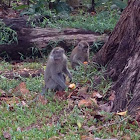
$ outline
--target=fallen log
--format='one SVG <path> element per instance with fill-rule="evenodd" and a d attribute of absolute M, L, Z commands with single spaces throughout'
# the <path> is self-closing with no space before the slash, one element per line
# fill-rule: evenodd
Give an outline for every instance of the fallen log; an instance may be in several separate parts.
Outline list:
<path fill-rule="evenodd" d="M 0 54 L 4 52 L 11 58 L 14 59 L 19 59 L 21 55 L 27 55 L 25 56 L 31 55 L 32 51 L 33 46 L 34 47 L 40 50 L 40 51 L 45 48 L 47 50 L 58 45 L 62 46 L 65 50 L 70 50 L 71 47 L 77 45 L 78 42 L 82 40 L 84 40 L 88 42 L 89 44 L 93 44 L 93 42 L 100 41 L 106 42 L 108 37 L 107 35 L 100 35 L 99 33 L 95 33 L 91 31 L 87 31 L 82 29 L 73 29 L 68 28 L 64 29 L 40 28 L 35 28 L 27 27 L 26 20 L 25 20 L 21 18 L 16 18 L 18 19 L 5 19 L 3 20 L 7 26 L 9 26 L 17 32 L 18 38 L 18 44 L 16 43 L 9 45 L 0 45 Z"/>

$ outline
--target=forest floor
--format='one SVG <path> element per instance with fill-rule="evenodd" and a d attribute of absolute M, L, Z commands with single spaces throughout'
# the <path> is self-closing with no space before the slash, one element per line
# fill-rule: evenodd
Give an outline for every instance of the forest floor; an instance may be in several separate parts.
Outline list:
<path fill-rule="evenodd" d="M 102 75 L 105 68 L 103 68 L 99 71 L 91 66 L 88 65 L 80 66 L 77 71 L 73 71 L 69 65 L 70 70 L 73 75 L 73 80 L 70 84 L 67 78 L 67 85 L 71 84 L 72 87 L 67 89 L 65 92 L 49 92 L 44 96 L 40 96 L 36 102 L 31 102 L 41 91 L 44 82 L 43 77 L 43 73 L 45 66 L 44 60 L 39 59 L 33 62 L 29 60 L 22 62 L 11 62 L 1 61 L 0 64 L 0 139 L 19 139 L 34 140 L 41 139 L 52 140 L 56 139 L 75 140 L 91 140 L 110 139 L 114 140 L 118 139 L 131 140 L 139 140 L 140 138 L 139 131 L 140 133 L 140 126 L 139 122 L 131 118 L 126 112 L 112 113 L 110 111 L 115 94 L 107 92 L 111 85 L 111 80 L 105 80 Z M 99 76 L 101 81 L 100 80 L 99 84 L 93 83 Z"/>
<path fill-rule="evenodd" d="M 72 85 L 63 92 L 48 92 L 43 96 L 39 96 L 38 101 L 33 101 L 40 93 L 44 84 L 44 79 L 43 72 L 45 68 L 46 59 L 37 59 L 34 61 L 30 59 L 26 59 L 18 62 L 14 61 L 7 62 L 0 58 L 0 140 L 6 140 L 4 139 L 13 140 L 104 140 L 102 139 L 111 140 L 140 140 L 140 121 L 133 118 L 127 114 L 127 110 L 125 111 L 116 113 L 110 112 L 112 107 L 115 96 L 113 92 L 109 90 L 112 84 L 110 79 L 106 80 L 103 76 L 104 68 L 103 66 L 99 72 L 96 68 L 86 64 L 79 67 L 77 71 L 73 71 L 69 64 L 69 68 L 73 76 L 72 83 L 69 83 L 69 79 L 67 79 L 67 86 Z M 53 19 L 47 19 L 40 23 L 42 28 L 47 26 L 54 28 L 80 28 L 96 32 L 105 33 L 105 31 L 110 33 L 113 29 L 120 16 L 113 12 L 111 13 L 107 12 L 102 12 L 98 15 L 80 14 L 69 16 L 57 16 L 51 15 Z M 20 14 L 12 10 L 4 14 L 0 11 L 0 17 L 15 18 Z M 37 26 L 32 22 L 33 27 Z M 98 50 L 98 44 L 95 44 Z M 137 118 L 139 119 L 140 113 L 139 113 Z M 4 40 L 0 40 L 2 45 L 3 41 Z"/>

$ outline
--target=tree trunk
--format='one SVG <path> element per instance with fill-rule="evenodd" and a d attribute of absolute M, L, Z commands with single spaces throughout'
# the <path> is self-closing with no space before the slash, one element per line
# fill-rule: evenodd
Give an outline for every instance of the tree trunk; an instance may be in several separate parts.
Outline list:
<path fill-rule="evenodd" d="M 115 92 L 116 97 L 114 101 L 114 105 L 112 111 L 117 111 L 124 110 L 128 109 L 129 113 L 134 113 L 140 106 L 140 0 L 131 0 L 126 8 L 123 12 L 121 16 L 119 21 L 113 31 L 108 40 L 104 45 L 101 50 L 97 53 L 95 57 L 93 57 L 93 61 L 98 63 L 102 65 L 106 65 L 107 63 L 107 72 L 114 82 L 112 88 Z"/>
<path fill-rule="evenodd" d="M 95 12 L 95 2 L 96 1 L 92 0 L 92 5 L 90 9 L 91 12 Z"/>

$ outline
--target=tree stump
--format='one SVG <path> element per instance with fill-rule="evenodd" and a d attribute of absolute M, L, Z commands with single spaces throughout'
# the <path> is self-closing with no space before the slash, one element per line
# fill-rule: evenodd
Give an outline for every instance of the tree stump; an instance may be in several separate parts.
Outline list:
<path fill-rule="evenodd" d="M 114 101 L 114 105 L 112 111 L 117 111 L 128 110 L 130 114 L 136 113 L 135 112 L 139 109 L 140 111 L 140 0 L 129 0 L 128 6 L 126 8 L 122 13 L 121 17 L 109 38 L 100 51 L 93 57 L 93 61 L 99 63 L 97 64 L 106 65 L 107 63 L 107 71 L 114 82 L 112 88 L 115 92 L 116 97 Z"/>

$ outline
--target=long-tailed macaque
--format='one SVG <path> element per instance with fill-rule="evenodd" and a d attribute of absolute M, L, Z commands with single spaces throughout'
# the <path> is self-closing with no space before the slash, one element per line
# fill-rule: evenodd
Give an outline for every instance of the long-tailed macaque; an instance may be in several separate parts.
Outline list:
<path fill-rule="evenodd" d="M 73 69 L 76 69 L 74 68 L 80 64 L 84 64 L 82 63 L 86 61 L 87 63 L 89 60 L 89 44 L 85 41 L 80 41 L 77 46 L 73 49 L 70 57 L 71 64 Z"/>
<path fill-rule="evenodd" d="M 47 89 L 51 89 L 61 91 L 65 90 L 67 86 L 66 87 L 65 80 L 65 76 L 64 74 L 68 75 L 68 78 L 69 76 L 70 80 L 72 80 L 72 76 L 68 69 L 67 64 L 67 57 L 66 57 L 64 49 L 60 47 L 57 47 L 53 49 L 50 54 L 46 65 L 46 69 L 44 75 L 45 83 L 45 87 L 42 92 L 43 95 Z"/>

